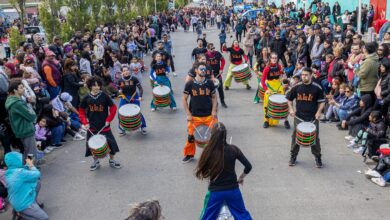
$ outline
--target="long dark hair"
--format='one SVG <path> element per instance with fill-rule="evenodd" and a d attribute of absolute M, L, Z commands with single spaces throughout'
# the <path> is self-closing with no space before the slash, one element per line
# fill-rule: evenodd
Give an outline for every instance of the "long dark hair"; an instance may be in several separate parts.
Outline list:
<path fill-rule="evenodd" d="M 200 158 L 195 171 L 195 174 L 198 179 L 206 179 L 215 180 L 222 171 L 224 167 L 224 148 L 226 144 L 227 146 L 226 140 L 226 136 L 227 132 L 224 123 L 218 122 L 214 124 L 211 132 L 211 136 L 209 141 L 207 145 L 203 151 Z"/>

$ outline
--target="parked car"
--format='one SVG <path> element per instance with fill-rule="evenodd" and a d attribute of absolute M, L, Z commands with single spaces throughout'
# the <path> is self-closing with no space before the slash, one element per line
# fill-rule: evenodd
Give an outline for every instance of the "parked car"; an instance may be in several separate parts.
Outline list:
<path fill-rule="evenodd" d="M 42 26 L 29 26 L 24 28 L 24 33 L 27 41 L 29 42 L 33 42 L 33 38 L 32 38 L 34 34 L 37 34 L 41 36 L 43 42 L 48 42 L 47 39 L 45 32 Z"/>

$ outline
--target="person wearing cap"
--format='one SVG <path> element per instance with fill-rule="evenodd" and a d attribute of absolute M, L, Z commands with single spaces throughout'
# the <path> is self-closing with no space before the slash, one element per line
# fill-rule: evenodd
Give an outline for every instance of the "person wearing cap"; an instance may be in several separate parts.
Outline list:
<path fill-rule="evenodd" d="M 63 118 L 66 118 L 67 122 L 67 131 L 72 137 L 73 135 L 73 140 L 82 140 L 86 139 L 79 133 L 83 132 L 81 128 L 81 123 L 78 110 L 71 104 L 73 98 L 69 93 L 65 92 L 63 92 L 51 101 L 51 103 L 53 107 L 53 109 L 57 110 Z M 72 131 L 75 129 L 76 133 Z"/>
<path fill-rule="evenodd" d="M 59 64 L 58 63 L 55 58 L 56 56 L 54 52 L 50 50 L 47 50 L 46 55 L 46 57 L 42 64 L 44 80 L 45 79 L 47 83 L 47 89 L 50 95 L 50 98 L 53 99 L 59 94 L 61 90 L 62 76 Z"/>

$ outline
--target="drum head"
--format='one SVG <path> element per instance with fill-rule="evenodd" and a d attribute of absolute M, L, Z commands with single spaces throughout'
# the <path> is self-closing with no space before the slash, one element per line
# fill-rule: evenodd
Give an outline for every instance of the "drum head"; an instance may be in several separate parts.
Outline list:
<path fill-rule="evenodd" d="M 106 137 L 102 135 L 98 134 L 93 136 L 88 140 L 88 146 L 92 149 L 98 149 L 102 147 L 106 144 Z"/>
<path fill-rule="evenodd" d="M 119 114 L 122 116 L 127 117 L 131 117 L 135 116 L 140 113 L 140 107 L 138 105 L 134 104 L 126 104 L 122 106 L 119 109 Z"/>
<path fill-rule="evenodd" d="M 302 122 L 297 125 L 297 130 L 303 133 L 312 133 L 316 131 L 316 127 L 315 124 L 314 124 L 310 122 Z"/>
<path fill-rule="evenodd" d="M 211 135 L 211 128 L 205 125 L 201 125 L 197 127 L 196 128 L 194 132 L 194 136 L 195 140 L 202 142 L 206 142 L 210 139 Z"/>
<path fill-rule="evenodd" d="M 169 94 L 170 92 L 170 88 L 168 86 L 164 86 L 164 85 L 162 86 L 158 86 L 154 88 L 153 89 L 153 94 L 154 94 L 158 96 L 164 96 Z"/>
<path fill-rule="evenodd" d="M 233 72 L 237 72 L 242 71 L 247 68 L 248 68 L 248 64 L 241 64 L 237 66 L 235 66 L 232 70 Z"/>
<path fill-rule="evenodd" d="M 270 96 L 269 99 L 270 101 L 275 103 L 282 104 L 287 103 L 288 101 L 285 96 L 286 95 L 278 94 L 274 94 Z"/>

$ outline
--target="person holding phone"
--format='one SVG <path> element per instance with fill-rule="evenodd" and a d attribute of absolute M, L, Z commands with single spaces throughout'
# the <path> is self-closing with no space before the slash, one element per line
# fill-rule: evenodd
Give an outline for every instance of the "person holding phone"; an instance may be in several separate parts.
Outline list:
<path fill-rule="evenodd" d="M 25 160 L 25 167 L 23 164 L 23 157 L 21 153 L 15 152 L 10 152 L 5 155 L 5 162 L 7 169 L 5 173 L 5 178 L 7 186 L 8 192 L 8 199 L 11 205 L 16 212 L 18 212 L 18 215 L 24 219 L 31 219 L 48 220 L 49 218 L 46 212 L 42 208 L 44 204 L 38 204 L 37 199 L 40 188 L 40 172 L 34 165 L 34 158 L 32 154 L 29 154 Z"/>
<path fill-rule="evenodd" d="M 196 168 L 195 174 L 198 179 L 209 179 L 210 183 L 209 184 L 208 191 L 205 197 L 204 206 L 200 219 L 202 220 L 209 219 L 216 219 L 221 209 L 225 202 L 234 218 L 234 219 L 247 220 L 251 220 L 252 218 L 250 214 L 246 209 L 244 203 L 239 187 L 239 184 L 243 185 L 245 176 L 251 171 L 252 165 L 238 147 L 227 143 L 226 138 L 227 130 L 223 123 L 219 122 L 212 127 L 210 140 L 202 153 Z M 235 165 L 237 159 L 244 165 L 244 170 L 238 179 L 235 170 Z"/>

